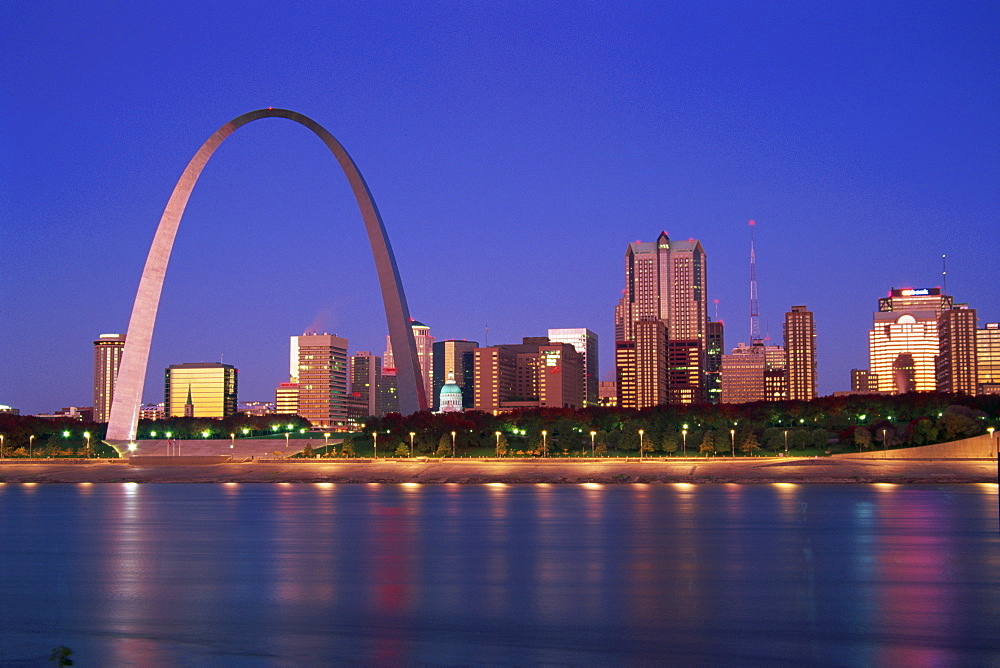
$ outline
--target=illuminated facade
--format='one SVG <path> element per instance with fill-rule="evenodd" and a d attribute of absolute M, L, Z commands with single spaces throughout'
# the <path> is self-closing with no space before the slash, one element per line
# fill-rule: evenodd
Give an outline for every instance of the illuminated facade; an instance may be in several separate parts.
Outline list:
<path fill-rule="evenodd" d="M 438 399 L 438 403 L 440 407 L 440 412 L 444 413 L 453 412 L 463 412 L 463 399 L 462 390 L 458 387 L 453 370 L 449 371 L 448 376 L 440 391 Z"/>
<path fill-rule="evenodd" d="M 722 357 L 724 349 L 724 324 L 720 321 L 711 321 L 706 324 L 706 340 L 707 344 L 706 355 L 706 369 L 705 398 L 709 403 L 718 404 L 721 400 L 721 379 Z"/>
<path fill-rule="evenodd" d="M 234 366 L 220 363 L 186 363 L 169 366 L 165 371 L 165 408 L 167 417 L 223 418 L 237 412 L 237 381 L 238 371 Z"/>
<path fill-rule="evenodd" d="M 615 387 L 616 391 L 616 405 L 623 408 L 635 408 L 637 404 L 637 377 L 636 344 L 635 340 L 618 340 L 615 347 L 616 375 Z"/>
<path fill-rule="evenodd" d="M 645 388 L 646 398 L 637 396 L 637 401 L 642 404 L 650 397 L 660 395 L 661 378 L 669 377 L 676 383 L 672 392 L 663 391 L 661 403 L 688 403 L 704 401 L 708 382 L 706 376 L 707 326 L 707 271 L 705 254 L 699 240 L 673 241 L 663 231 L 655 242 L 637 242 L 629 244 L 625 257 L 625 291 L 615 310 L 615 330 L 618 340 L 637 341 L 639 322 L 659 321 L 664 325 L 668 340 L 676 342 L 674 362 L 689 365 L 684 369 L 673 367 L 667 372 L 668 356 L 665 348 L 662 355 L 642 356 L 641 346 L 637 347 L 637 387 Z M 660 363 L 661 367 L 648 366 L 647 362 Z"/>
<path fill-rule="evenodd" d="M 976 335 L 977 361 L 977 394 L 1000 394 L 1000 323 L 987 323 L 984 328 L 977 330 Z"/>
<path fill-rule="evenodd" d="M 851 392 L 861 394 L 873 394 L 878 393 L 878 379 L 876 375 L 867 370 L 859 369 L 851 369 Z"/>
<path fill-rule="evenodd" d="M 600 406 L 605 407 L 614 407 L 618 405 L 617 398 L 617 381 L 599 381 L 598 385 L 599 397 L 598 401 Z"/>
<path fill-rule="evenodd" d="M 585 405 L 596 405 L 598 400 L 599 365 L 598 350 L 598 335 L 587 328 L 557 328 L 548 330 L 548 337 L 551 342 L 565 343 L 573 345 L 574 349 L 583 356 L 585 373 L 584 378 L 584 399 Z"/>
<path fill-rule="evenodd" d="M 816 397 L 817 377 L 816 342 L 816 333 L 813 313 L 804 306 L 794 306 L 785 314 L 784 327 L 784 337 L 786 360 L 787 398 L 792 400 L 809 401 Z"/>
<path fill-rule="evenodd" d="M 429 326 L 411 319 L 411 328 L 416 347 L 417 357 L 426 394 L 429 404 L 432 400 L 433 394 L 433 359 L 435 338 L 431 336 Z M 384 366 L 388 368 L 396 368 L 392 347 L 391 336 L 386 336 L 386 348 L 384 358 Z"/>
<path fill-rule="evenodd" d="M 377 416 L 382 417 L 390 413 L 399 413 L 400 411 L 397 381 L 397 370 L 394 368 L 383 367 L 378 387 Z"/>
<path fill-rule="evenodd" d="M 347 339 L 326 333 L 322 334 L 307 334 L 297 337 L 299 354 L 298 375 L 299 380 L 298 415 L 308 420 L 313 427 L 328 428 L 346 427 L 348 420 L 348 380 Z"/>
<path fill-rule="evenodd" d="M 785 364 L 785 349 L 780 346 L 766 346 L 760 341 L 749 346 L 742 342 L 727 355 L 722 355 L 721 388 L 721 403 L 732 404 L 760 401 L 779 401 L 787 398 L 787 382 Z"/>
<path fill-rule="evenodd" d="M 299 405 L 299 384 L 296 382 L 280 383 L 275 390 L 275 413 L 285 415 L 298 415 Z"/>
<path fill-rule="evenodd" d="M 935 361 L 936 383 L 938 392 L 958 393 L 973 396 L 977 394 L 976 311 L 960 304 L 955 307 L 941 312 L 938 318 L 939 353 Z"/>
<path fill-rule="evenodd" d="M 550 342 L 546 337 L 525 337 L 522 344 L 478 348 L 474 352 L 474 383 L 475 409 L 490 412 L 502 412 L 522 408 L 543 407 L 582 408 L 584 400 L 584 368 L 583 357 L 571 344 Z"/>
<path fill-rule="evenodd" d="M 878 389 L 881 393 L 900 394 L 913 391 L 932 392 L 937 389 L 935 359 L 939 353 L 938 316 L 953 305 L 952 297 L 941 295 L 939 287 L 919 289 L 892 289 L 887 297 L 879 299 L 879 310 L 873 314 L 873 326 L 869 333 L 869 371 L 877 377 Z"/>
<path fill-rule="evenodd" d="M 98 340 L 94 341 L 94 361 L 93 402 L 94 422 L 107 422 L 110 418 L 111 409 L 118 372 L 125 343 L 125 336 L 120 334 L 101 334 Z"/>
<path fill-rule="evenodd" d="M 364 417 L 379 415 L 378 399 L 379 395 L 378 389 L 381 381 L 382 371 L 381 358 L 368 351 L 358 351 L 350 359 L 350 389 L 353 401 L 357 402 L 360 411 Z"/>
<path fill-rule="evenodd" d="M 434 341 L 432 362 L 433 370 L 434 410 L 441 410 L 441 389 L 445 384 L 449 374 L 453 374 L 455 383 L 463 395 L 463 403 L 471 405 L 473 400 L 474 370 L 474 350 L 479 347 L 476 341 L 457 340 Z"/>

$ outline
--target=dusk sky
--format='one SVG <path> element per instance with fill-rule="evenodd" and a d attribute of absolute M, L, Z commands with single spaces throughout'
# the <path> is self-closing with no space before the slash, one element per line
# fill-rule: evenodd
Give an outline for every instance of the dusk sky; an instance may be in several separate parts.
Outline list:
<path fill-rule="evenodd" d="M 599 334 L 602 378 L 613 378 L 613 309 L 624 285 L 623 257 L 629 241 L 653 241 L 658 233 L 702 240 L 708 259 L 709 312 L 726 322 L 726 348 L 749 339 L 749 220 L 755 218 L 761 329 L 780 344 L 784 311 L 803 303 L 816 313 L 820 395 L 849 388 L 850 368 L 867 368 L 867 334 L 878 299 L 891 288 L 942 285 L 942 254 L 947 254 L 947 292 L 978 310 L 979 323 L 1000 321 L 1000 194 L 1000 4 L 993 2 L 756 2 L 606 3 L 517 2 L 223 3 L 9 2 L 0 4 L 0 242 L 3 252 L 0 306 L 0 402 L 31 413 L 92 404 L 93 341 L 100 333 L 125 332 L 146 253 L 170 192 L 193 153 L 218 127 L 244 112 L 271 105 L 301 112 L 328 128 L 351 153 L 378 204 L 397 259 L 412 316 L 430 326 L 433 336 L 486 342 L 513 343 L 556 327 L 587 327 Z M 287 380 L 288 338 L 311 327 L 348 337 L 351 350 L 384 351 L 386 326 L 370 250 L 350 187 L 332 156 L 310 131 L 285 119 L 265 119 L 238 130 L 215 154 L 194 191 L 174 247 L 152 345 L 144 402 L 163 401 L 163 367 L 181 362 L 224 361 L 240 368 L 240 400 L 273 400 L 273 386 Z"/>

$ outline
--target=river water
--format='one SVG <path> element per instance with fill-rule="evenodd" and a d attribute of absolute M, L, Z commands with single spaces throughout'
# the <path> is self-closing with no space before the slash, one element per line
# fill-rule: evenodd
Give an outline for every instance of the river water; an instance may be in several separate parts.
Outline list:
<path fill-rule="evenodd" d="M 925 666 L 1000 665 L 1000 538 L 997 485 L 915 486 L 873 485 L 529 485 L 123 484 L 0 484 L 0 665 L 43 665 L 52 647 L 69 646 L 78 666 L 288 665 L 612 665 Z"/>

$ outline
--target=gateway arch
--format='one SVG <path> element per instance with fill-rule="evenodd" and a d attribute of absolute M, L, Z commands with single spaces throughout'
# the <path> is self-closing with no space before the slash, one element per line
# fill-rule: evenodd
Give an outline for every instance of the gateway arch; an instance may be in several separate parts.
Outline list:
<path fill-rule="evenodd" d="M 395 259 L 380 215 L 368 187 L 353 160 L 339 142 L 323 127 L 308 117 L 290 110 L 267 108 L 246 113 L 225 124 L 209 137 L 188 164 L 173 190 L 160 221 L 144 267 L 130 320 L 114 393 L 106 440 L 111 445 L 122 446 L 135 440 L 138 418 L 152 335 L 167 265 L 178 227 L 192 191 L 203 169 L 219 145 L 237 129 L 251 122 L 264 118 L 284 118 L 301 124 L 318 136 L 333 154 L 346 176 L 359 206 L 371 246 L 382 294 L 390 338 L 396 361 L 399 403 L 403 415 L 427 409 L 427 405 L 407 304 Z"/>

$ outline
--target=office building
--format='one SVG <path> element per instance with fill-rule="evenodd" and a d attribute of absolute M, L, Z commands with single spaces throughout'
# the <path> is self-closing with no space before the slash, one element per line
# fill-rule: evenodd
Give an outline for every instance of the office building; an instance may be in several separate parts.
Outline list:
<path fill-rule="evenodd" d="M 880 393 L 901 394 L 914 391 L 933 392 L 937 387 L 935 359 L 939 353 L 938 318 L 942 312 L 952 308 L 954 302 L 950 296 L 942 295 L 939 288 L 891 289 L 888 297 L 879 299 L 879 310 L 873 314 L 873 326 L 869 333 L 869 371 L 876 376 Z"/>
<path fill-rule="evenodd" d="M 435 339 L 431 336 L 429 327 L 419 321 L 411 320 L 411 327 L 413 334 L 421 373 L 429 406 L 433 401 L 433 357 L 434 351 L 433 346 Z M 388 369 L 396 369 L 390 337 L 386 335 L 386 347 L 383 368 Z"/>
<path fill-rule="evenodd" d="M 456 340 L 446 340 L 433 342 L 432 366 L 433 396 L 428 398 L 432 403 L 433 411 L 443 410 L 440 405 L 441 389 L 445 384 L 449 374 L 453 374 L 456 387 L 461 391 L 464 405 L 472 405 L 473 399 L 474 369 L 474 350 L 479 347 L 476 341 Z"/>
<path fill-rule="evenodd" d="M 348 420 L 348 380 L 347 339 L 331 334 L 308 333 L 296 338 L 299 358 L 298 369 L 299 389 L 297 414 L 310 422 L 313 427 L 334 429 L 346 427 Z"/>
<path fill-rule="evenodd" d="M 625 257 L 625 290 L 615 310 L 615 331 L 619 341 L 637 341 L 640 322 L 659 321 L 665 328 L 667 340 L 674 343 L 674 355 L 668 355 L 665 344 L 661 354 L 643 354 L 642 346 L 636 346 L 636 387 L 642 389 L 636 399 L 642 405 L 653 397 L 663 396 L 661 402 L 693 403 L 704 401 L 708 382 L 706 378 L 707 328 L 707 282 L 706 255 L 698 240 L 672 241 L 664 231 L 655 242 L 637 242 L 629 244 Z M 661 388 L 669 378 L 675 384 L 673 392 Z M 667 370 L 668 359 L 677 365 Z M 619 387 L 619 401 L 625 396 Z M 647 338 L 652 334 L 649 330 L 644 330 Z M 646 353 L 654 352 L 647 345 Z M 657 364 L 662 366 L 652 367 L 647 364 Z"/>
<path fill-rule="evenodd" d="M 937 391 L 975 396 L 977 392 L 977 386 L 976 311 L 962 304 L 941 312 L 938 319 L 939 352 L 935 360 L 935 367 Z"/>
<path fill-rule="evenodd" d="M 165 408 L 167 417 L 223 418 L 236 413 L 237 403 L 238 370 L 232 365 L 217 363 L 183 363 L 169 366 L 165 371 Z"/>
<path fill-rule="evenodd" d="M 474 352 L 474 409 L 497 413 L 523 408 L 545 407 L 582 408 L 584 399 L 584 370 L 583 358 L 571 344 L 550 342 L 546 337 L 526 337 L 521 344 L 477 348 Z"/>
<path fill-rule="evenodd" d="M 617 396 L 617 381 L 598 381 L 598 388 L 599 394 L 598 401 L 598 405 L 605 407 L 615 407 L 618 405 Z"/>
<path fill-rule="evenodd" d="M 94 341 L 94 358 L 93 403 L 94 421 L 103 423 L 109 420 L 114 393 L 114 389 L 125 343 L 125 334 L 100 334 L 98 341 Z"/>
<path fill-rule="evenodd" d="M 298 415 L 299 405 L 299 384 L 296 382 L 280 383 L 275 390 L 275 413 L 283 415 Z"/>
<path fill-rule="evenodd" d="M 1000 394 L 1000 323 L 987 323 L 982 329 L 978 329 L 976 333 L 977 363 L 977 394 Z"/>
<path fill-rule="evenodd" d="M 867 370 L 859 369 L 851 369 L 851 393 L 860 394 L 876 394 L 879 392 L 878 387 L 878 379 L 876 375 Z"/>
<path fill-rule="evenodd" d="M 813 313 L 804 306 L 794 306 L 785 314 L 784 327 L 784 337 L 786 361 L 785 365 L 787 380 L 787 397 L 792 400 L 809 401 L 816 397 L 817 378 L 816 333 Z"/>
<path fill-rule="evenodd" d="M 705 399 L 712 404 L 720 404 L 721 396 L 721 367 L 724 348 L 724 324 L 720 321 L 711 321 L 706 324 L 706 350 Z"/>
<path fill-rule="evenodd" d="M 616 406 L 623 408 L 636 408 L 638 404 L 636 341 L 632 340 L 617 340 L 615 346 L 616 379 L 614 385 L 616 392 Z"/>
<path fill-rule="evenodd" d="M 379 395 L 378 387 L 381 381 L 382 369 L 381 358 L 368 351 L 358 351 L 350 359 L 350 387 L 352 399 L 361 407 L 359 409 L 364 417 L 379 415 L 378 399 Z"/>
<path fill-rule="evenodd" d="M 397 372 L 395 368 L 383 368 L 379 381 L 378 388 L 377 416 L 382 417 L 391 413 L 400 413 L 397 379 Z"/>
<path fill-rule="evenodd" d="M 598 352 L 598 335 L 586 328 L 548 329 L 548 337 L 551 342 L 566 343 L 572 345 L 576 351 L 582 355 L 585 369 L 584 388 L 585 405 L 596 405 L 598 400 L 599 365 Z"/>
<path fill-rule="evenodd" d="M 722 356 L 721 383 L 721 403 L 732 404 L 760 401 L 779 401 L 787 398 L 787 384 L 785 364 L 785 351 L 783 347 L 765 345 L 761 339 L 749 346 L 741 342 L 730 353 Z"/>
<path fill-rule="evenodd" d="M 634 322 L 632 330 L 635 338 L 636 404 L 632 407 L 620 400 L 620 406 L 624 408 L 635 408 L 640 409 L 665 404 L 667 400 L 667 329 L 663 320 L 648 320 Z"/>

